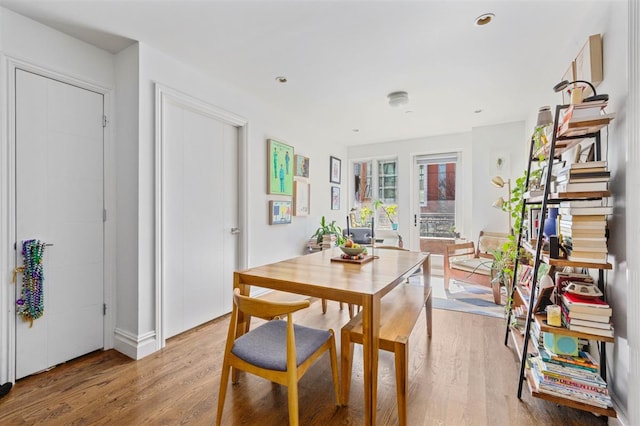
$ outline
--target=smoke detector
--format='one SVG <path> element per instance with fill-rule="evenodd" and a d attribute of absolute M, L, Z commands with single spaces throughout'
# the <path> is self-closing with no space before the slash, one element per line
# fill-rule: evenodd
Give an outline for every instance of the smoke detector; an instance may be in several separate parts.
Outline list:
<path fill-rule="evenodd" d="M 398 107 L 406 105 L 409 102 L 408 93 L 404 91 L 397 91 L 388 94 L 388 101 L 390 106 L 394 107 Z"/>

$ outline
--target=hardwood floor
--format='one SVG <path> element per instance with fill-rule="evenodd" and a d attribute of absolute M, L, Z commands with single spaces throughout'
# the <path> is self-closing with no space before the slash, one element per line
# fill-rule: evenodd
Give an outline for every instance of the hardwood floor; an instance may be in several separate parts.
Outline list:
<path fill-rule="evenodd" d="M 74 425 L 101 424 L 136 425 L 214 424 L 215 420 L 221 361 L 229 318 L 226 316 L 170 340 L 164 350 L 136 362 L 114 351 L 97 352 L 59 366 L 53 370 L 20 380 L 9 394 L 0 400 L 0 424 Z M 427 340 L 424 316 L 419 320 L 410 340 L 408 415 L 408 425 L 586 425 L 607 423 L 605 418 L 533 398 L 525 392 L 521 401 L 516 398 L 518 365 L 514 352 L 503 345 L 504 332 L 503 323 L 500 319 L 434 309 L 433 338 Z M 362 353 L 360 345 L 355 346 L 350 406 L 340 408 L 335 406 L 328 355 L 323 356 L 301 380 L 299 393 L 301 425 L 337 425 L 362 424 Z M 228 389 L 223 419 L 225 425 L 282 425 L 287 423 L 287 390 L 250 375 L 242 374 L 239 383 Z M 380 352 L 378 394 L 378 423 L 382 425 L 397 424 L 393 353 Z M 321 314 L 320 301 L 314 301 L 310 308 L 296 315 L 299 323 L 338 330 L 348 319 L 347 310 L 339 311 L 338 304 L 331 301 L 326 315 Z"/>

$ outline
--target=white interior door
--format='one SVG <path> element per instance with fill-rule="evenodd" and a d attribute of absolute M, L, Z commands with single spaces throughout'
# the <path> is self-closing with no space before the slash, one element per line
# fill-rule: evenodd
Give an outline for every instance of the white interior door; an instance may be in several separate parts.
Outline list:
<path fill-rule="evenodd" d="M 204 111 L 193 109 L 179 102 L 167 101 L 162 104 L 162 155 L 163 217 L 162 230 L 163 238 L 162 253 L 164 296 L 164 337 L 168 338 L 229 312 L 231 308 L 231 292 L 233 281 L 233 272 L 237 266 L 237 237 L 231 230 L 237 226 L 238 208 L 237 166 L 238 144 L 238 133 L 237 128 L 220 120 Z"/>
<path fill-rule="evenodd" d="M 22 70 L 16 70 L 16 213 L 17 265 L 23 264 L 21 249 L 23 240 L 38 239 L 47 243 L 44 259 L 44 315 L 31 324 L 16 317 L 16 377 L 20 378 L 103 347 L 103 113 L 103 95 Z M 16 290 L 16 301 L 20 296 L 22 287 L 19 278 Z"/>

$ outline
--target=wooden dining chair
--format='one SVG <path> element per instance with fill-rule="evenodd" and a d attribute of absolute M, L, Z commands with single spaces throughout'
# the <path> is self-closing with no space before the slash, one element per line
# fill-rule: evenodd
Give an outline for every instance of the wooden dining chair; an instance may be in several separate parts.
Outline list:
<path fill-rule="evenodd" d="M 230 370 L 232 368 L 250 373 L 288 387 L 289 425 L 299 425 L 298 404 L 298 382 L 308 369 L 325 351 L 329 351 L 336 399 L 336 404 L 340 406 L 338 370 L 335 339 L 333 330 L 322 330 L 294 324 L 292 313 L 310 306 L 309 300 L 285 302 L 274 302 L 241 295 L 239 289 L 234 289 L 233 305 L 224 356 L 220 385 L 216 425 L 220 425 L 223 411 Z M 237 327 L 244 327 L 244 324 L 236 325 L 239 311 L 247 315 L 261 318 L 269 321 L 235 339 Z M 233 383 L 237 382 L 235 371 L 232 378 Z M 273 318 L 286 316 L 286 321 Z"/>

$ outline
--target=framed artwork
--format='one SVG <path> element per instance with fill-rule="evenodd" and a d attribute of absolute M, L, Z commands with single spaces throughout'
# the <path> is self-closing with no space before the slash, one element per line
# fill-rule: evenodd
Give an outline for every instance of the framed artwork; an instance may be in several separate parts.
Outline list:
<path fill-rule="evenodd" d="M 269 218 L 269 225 L 284 224 L 290 224 L 292 219 L 292 205 L 291 201 L 270 201 L 269 204 L 270 211 Z"/>
<path fill-rule="evenodd" d="M 575 64 L 575 74 L 576 80 L 585 80 L 591 82 L 596 88 L 603 79 L 603 61 L 602 38 L 601 34 L 591 35 L 574 60 Z M 583 91 L 583 96 L 586 97 L 593 94 L 590 87 L 586 86 Z"/>
<path fill-rule="evenodd" d="M 294 187 L 293 210 L 294 216 L 305 216 L 309 215 L 310 211 L 310 184 L 305 180 L 294 180 Z"/>
<path fill-rule="evenodd" d="M 268 141 L 268 194 L 289 195 L 293 195 L 294 151 L 293 147 L 270 138 Z"/>
<path fill-rule="evenodd" d="M 339 210 L 340 208 L 340 187 L 332 186 L 331 189 L 331 209 L 334 210 Z"/>
<path fill-rule="evenodd" d="M 307 178 L 309 177 L 309 158 L 301 155 L 295 155 L 295 176 Z"/>
<path fill-rule="evenodd" d="M 336 157 L 330 156 L 330 182 L 333 183 L 340 184 L 341 180 L 341 161 L 340 159 Z"/>

